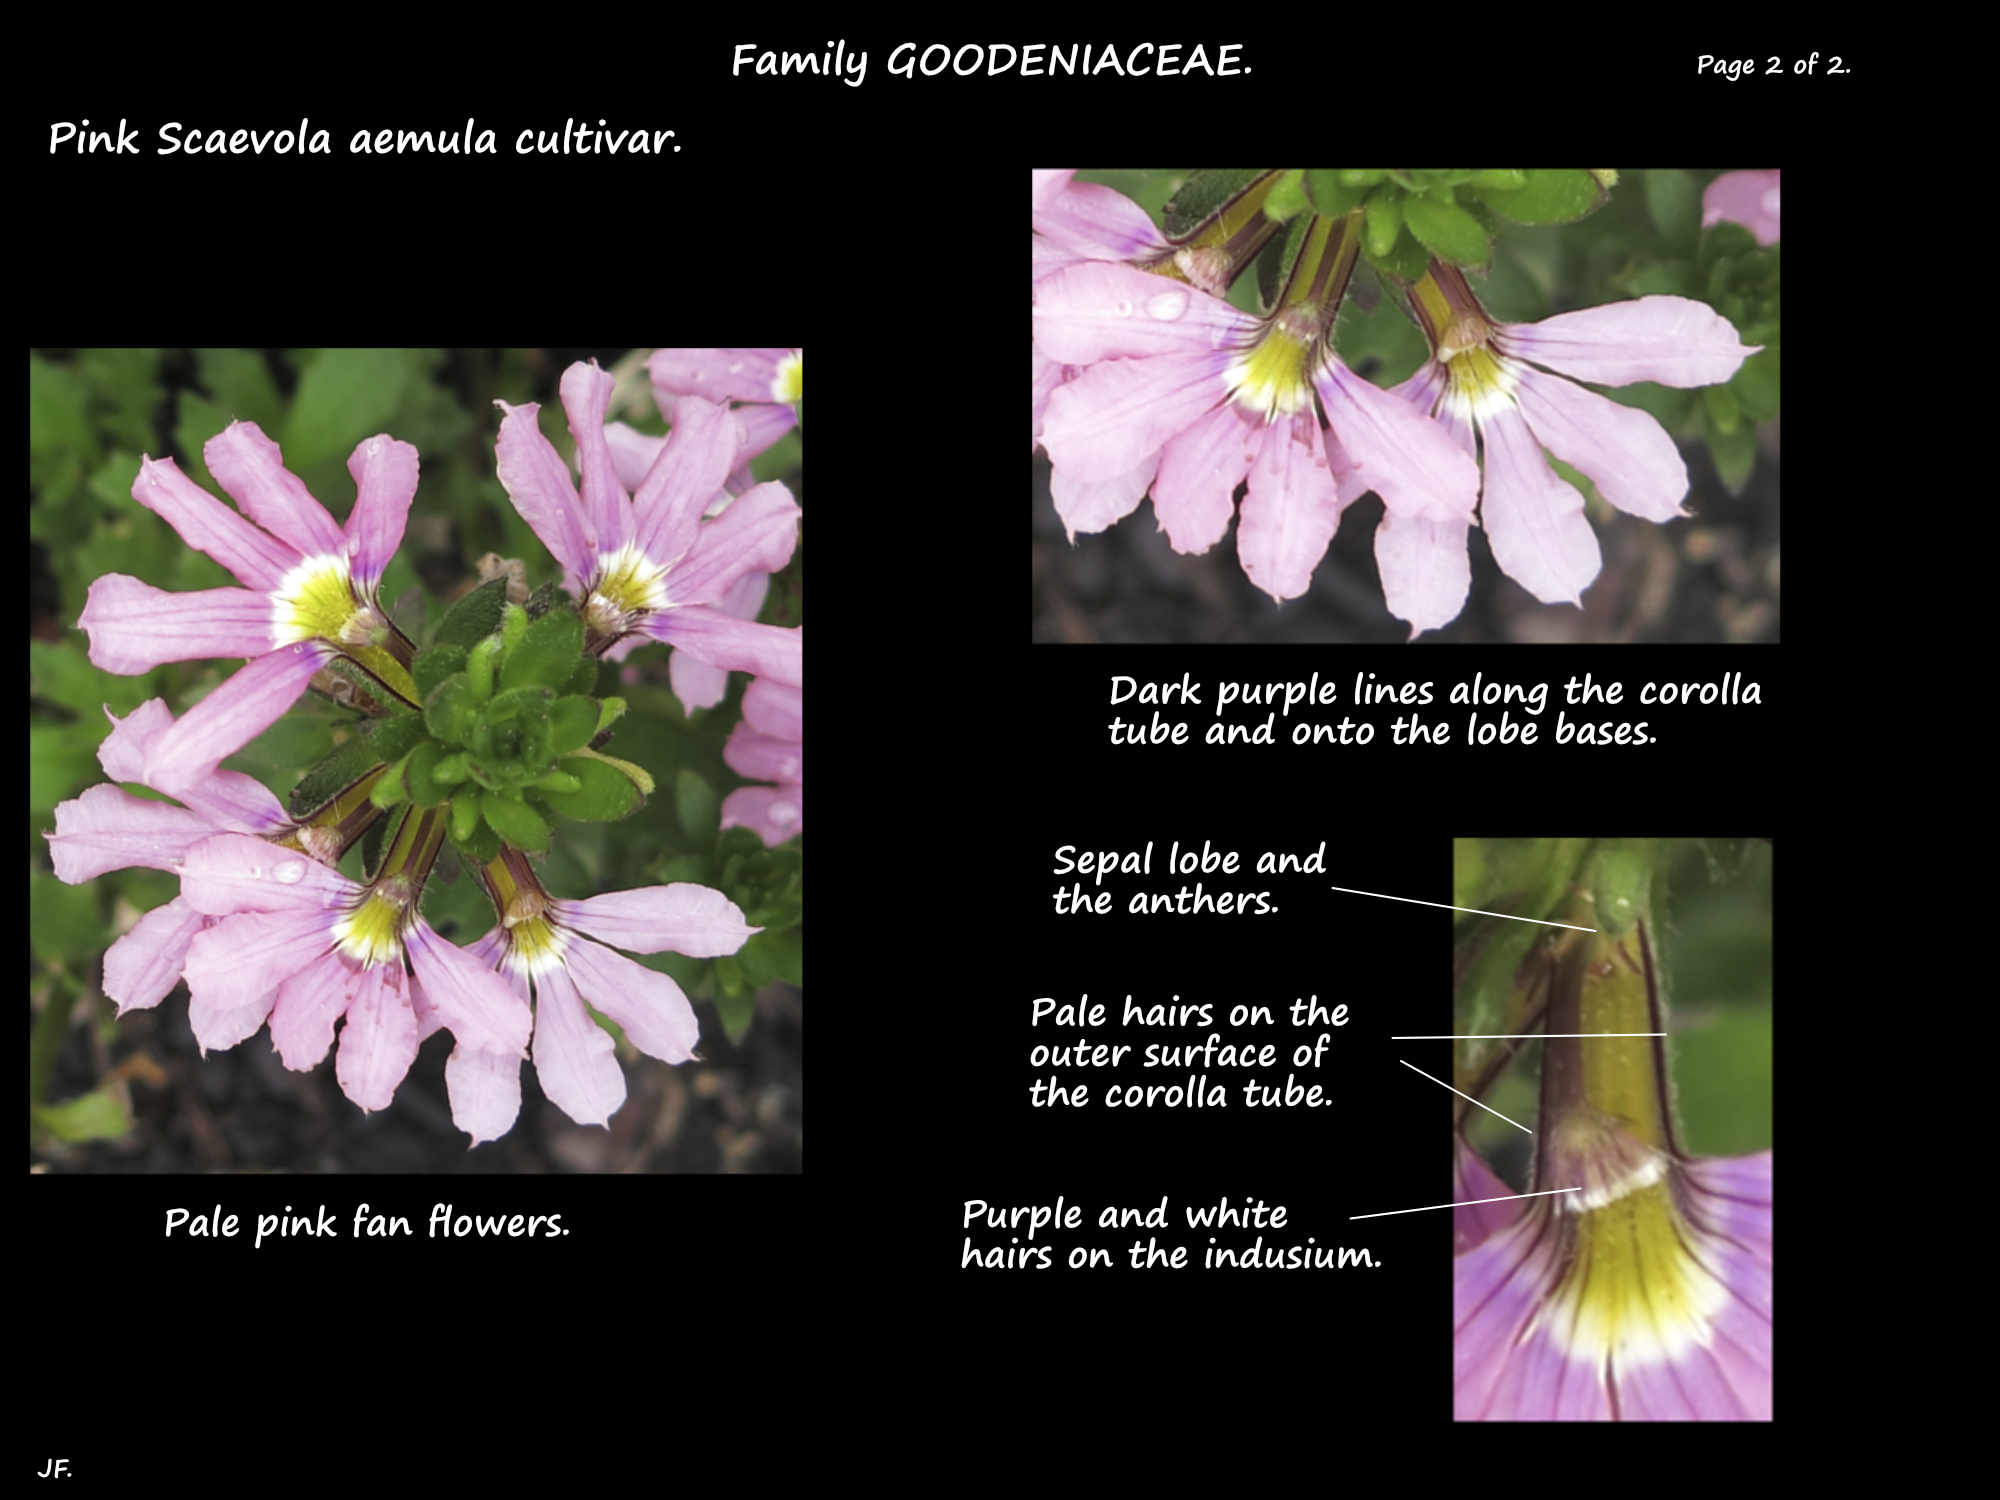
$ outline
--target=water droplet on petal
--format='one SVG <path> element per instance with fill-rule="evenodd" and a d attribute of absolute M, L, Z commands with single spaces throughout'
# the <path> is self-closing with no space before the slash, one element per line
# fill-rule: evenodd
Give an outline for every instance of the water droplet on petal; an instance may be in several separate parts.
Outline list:
<path fill-rule="evenodd" d="M 296 884 L 305 876 L 305 866 L 303 862 L 294 860 L 276 866 L 273 872 L 273 878 L 278 882 L 284 884 Z"/>
<path fill-rule="evenodd" d="M 1180 291 L 1170 291 L 1153 296 L 1146 304 L 1146 311 L 1153 318 L 1165 321 L 1177 320 L 1186 312 L 1189 299 L 1187 293 Z"/>
<path fill-rule="evenodd" d="M 1115 311 L 1118 317 L 1130 317 L 1133 311 L 1133 303 L 1128 300 L 1121 300 L 1117 305 Z"/>

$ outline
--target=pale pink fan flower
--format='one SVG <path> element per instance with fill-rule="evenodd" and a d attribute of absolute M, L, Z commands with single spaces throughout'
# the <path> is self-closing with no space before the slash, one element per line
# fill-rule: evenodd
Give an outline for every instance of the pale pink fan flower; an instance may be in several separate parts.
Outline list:
<path fill-rule="evenodd" d="M 170 795 L 204 774 L 272 724 L 303 693 L 314 674 L 334 656 L 346 656 L 376 676 L 391 691 L 414 698 L 403 663 L 385 647 L 397 637 L 376 599 L 380 577 L 400 542 L 419 473 L 415 448 L 381 434 L 363 441 L 348 460 L 358 497 L 343 528 L 283 465 L 279 447 L 254 423 L 239 420 L 203 445 L 204 462 L 244 514 L 228 508 L 182 474 L 172 460 L 142 459 L 132 496 L 169 522 L 188 545 L 208 554 L 235 575 L 243 586 L 171 594 L 119 573 L 94 580 L 79 625 L 90 637 L 89 659 L 103 670 L 136 675 L 168 661 L 248 657 L 247 664 L 175 723 L 151 748 L 159 763 L 146 780 Z"/>
<path fill-rule="evenodd" d="M 296 840 L 302 835 L 268 788 L 245 774 L 217 769 L 188 771 L 154 752 L 155 745 L 174 725 L 165 702 L 152 698 L 120 720 L 105 710 L 114 728 L 96 752 L 104 770 L 113 780 L 148 785 L 149 769 L 157 768 L 181 783 L 180 806 L 139 798 L 111 784 L 100 784 L 55 807 L 56 832 L 46 836 L 55 874 L 66 883 L 80 884 L 112 870 L 141 866 L 173 872 L 188 849 L 220 831 Z M 148 912 L 104 954 L 102 986 L 119 1013 L 158 1006 L 180 981 L 190 944 L 211 921 L 178 896 Z"/>
<path fill-rule="evenodd" d="M 1408 559 L 1406 536 L 1465 527 L 1477 500 L 1477 469 L 1437 425 L 1350 371 L 1331 351 L 1328 333 L 1359 244 L 1351 221 L 1319 220 L 1273 316 L 1261 320 L 1206 292 L 1123 265 L 1085 261 L 1055 272 L 1034 285 L 1035 339 L 1046 355 L 1085 368 L 1051 392 L 1041 434 L 1053 465 L 1052 491 L 1069 532 L 1101 530 L 1130 513 L 1150 491 L 1157 518 L 1176 551 L 1199 553 L 1221 539 L 1235 513 L 1234 490 L 1249 480 L 1238 521 L 1237 551 L 1246 575 L 1280 602 L 1304 593 L 1348 503 L 1372 488 L 1387 507 L 1375 546 L 1390 610 L 1421 630 L 1449 618 L 1464 600 L 1465 568 L 1446 559 Z"/>
<path fill-rule="evenodd" d="M 511 850 L 483 873 L 503 920 L 464 952 L 533 1013 L 533 1062 L 543 1094 L 579 1124 L 606 1125 L 627 1093 L 611 1035 L 594 1021 L 586 1004 L 608 1017 L 641 1052 L 674 1065 L 693 1058 L 700 1031 L 692 1007 L 673 979 L 613 950 L 712 957 L 735 953 L 757 931 L 720 891 L 680 882 L 565 901 L 546 895 L 525 859 Z M 460 1033 L 445 1074 L 455 1122 L 478 1143 L 504 1134 L 516 1120 L 520 1103 L 520 1059 L 516 1050 L 493 1050 Z M 427 976 L 417 999 L 422 1015 L 433 993 Z M 449 1017 L 425 1017 L 425 1034 Z"/>
<path fill-rule="evenodd" d="M 381 875 L 365 886 L 308 857 L 241 834 L 215 834 L 190 847 L 177 866 L 186 903 L 214 922 L 193 937 L 185 963 L 192 1026 L 203 1049 L 233 1047 L 269 1022 L 273 1043 L 288 1068 L 311 1068 L 333 1047 L 335 1023 L 343 1020 L 336 1074 L 343 1091 L 365 1110 L 385 1108 L 417 1055 L 420 1031 L 403 962 L 406 957 L 431 1006 L 460 1043 L 498 1054 L 522 1055 L 531 1031 L 527 1006 L 488 969 L 434 932 L 417 912 L 416 897 L 443 835 L 444 812 L 410 812 L 388 842 Z"/>
<path fill-rule="evenodd" d="M 1616 386 L 1645 380 L 1684 388 L 1725 382 L 1757 348 L 1743 345 L 1734 326 L 1705 304 L 1682 297 L 1653 296 L 1560 314 L 1531 324 L 1504 324 L 1489 318 L 1458 269 L 1436 262 L 1410 292 L 1409 304 L 1432 344 L 1433 356 L 1394 393 L 1441 424 L 1465 455 L 1481 458 L 1483 473 L 1479 519 L 1501 569 L 1542 602 L 1576 604 L 1601 567 L 1601 555 L 1579 491 L 1550 467 L 1544 448 L 1586 475 L 1609 505 L 1646 520 L 1662 522 L 1686 515 L 1687 471 L 1674 440 L 1650 414 L 1590 391 L 1583 383 Z M 1407 566 L 1430 574 L 1464 568 L 1470 516 L 1409 535 Z"/>
<path fill-rule="evenodd" d="M 680 398 L 672 432 L 633 494 L 622 485 L 605 434 L 605 414 L 614 381 L 593 363 L 576 363 L 563 373 L 561 392 L 582 473 L 581 493 L 536 422 L 537 406 L 497 403 L 505 413 L 496 445 L 499 477 L 515 506 L 564 569 L 564 586 L 577 595 L 593 638 L 615 640 L 633 632 L 667 643 L 712 667 L 800 681 L 802 633 L 738 618 L 720 606 L 745 573 L 769 574 L 785 566 L 796 542 L 798 506 L 782 484 L 756 485 L 711 520 L 702 518 L 735 466 L 742 444 L 742 428 L 729 409 L 699 397 Z"/>
<path fill-rule="evenodd" d="M 755 483 L 747 464 L 797 425 L 802 392 L 802 348 L 665 348 L 655 350 L 646 363 L 659 412 L 671 421 L 682 397 L 695 396 L 712 402 L 736 402 L 732 409 L 743 431 L 743 445 L 726 487 L 733 494 L 742 494 Z M 628 488 L 637 488 L 638 479 L 627 480 Z"/>

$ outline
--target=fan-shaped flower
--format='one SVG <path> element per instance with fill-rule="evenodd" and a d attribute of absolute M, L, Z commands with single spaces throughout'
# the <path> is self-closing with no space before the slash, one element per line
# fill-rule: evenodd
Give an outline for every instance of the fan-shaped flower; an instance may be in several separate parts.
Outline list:
<path fill-rule="evenodd" d="M 244 586 L 170 594 L 124 574 L 105 574 L 92 584 L 79 626 L 90 635 L 90 660 L 103 669 L 133 675 L 170 661 L 241 657 L 251 660 L 156 740 L 150 784 L 172 794 L 200 777 L 269 726 L 303 693 L 316 672 L 334 656 L 345 656 L 372 674 L 388 690 L 415 701 L 406 666 L 412 650 L 375 602 L 380 577 L 400 542 L 419 474 L 416 449 L 381 434 L 359 443 L 347 465 L 357 487 L 357 499 L 344 529 L 282 464 L 281 449 L 252 422 L 238 421 L 203 445 L 209 471 L 245 514 L 231 510 L 184 476 L 171 459 L 142 459 L 132 496 L 168 521 L 188 545 L 211 555 Z"/>
<path fill-rule="evenodd" d="M 1589 391 L 1578 381 L 1613 386 L 1648 380 L 1677 387 L 1726 382 L 1756 348 L 1743 345 L 1733 325 L 1700 301 L 1660 295 L 1566 313 L 1531 324 L 1501 324 L 1488 317 L 1458 269 L 1434 261 L 1428 274 L 1410 290 L 1410 305 L 1433 347 L 1433 357 L 1394 392 L 1422 412 L 1436 416 L 1464 451 L 1483 460 L 1480 520 L 1499 566 L 1543 603 L 1577 603 L 1602 564 L 1580 491 L 1557 475 L 1543 454 L 1544 447 L 1591 479 L 1606 503 L 1656 523 L 1684 515 L 1687 469 L 1672 438 L 1650 414 Z M 1411 538 L 1411 565 L 1423 569 L 1463 568 L 1467 525 L 1457 524 Z"/>
<path fill-rule="evenodd" d="M 564 372 L 560 390 L 582 469 L 582 495 L 536 422 L 537 406 L 499 404 L 505 413 L 496 447 L 500 480 L 517 508 L 564 569 L 564 586 L 578 595 L 594 641 L 615 640 L 633 631 L 667 643 L 718 669 L 747 671 L 797 683 L 801 672 L 801 633 L 737 618 L 718 606 L 745 573 L 769 573 L 785 566 L 796 540 L 798 507 L 782 484 L 757 485 L 711 520 L 702 519 L 736 463 L 742 444 L 741 426 L 729 409 L 699 397 L 680 398 L 672 432 L 633 495 L 621 484 L 605 435 L 605 412 L 614 382 L 594 364 L 577 363 Z"/>
<path fill-rule="evenodd" d="M 1704 227 L 1725 221 L 1737 222 L 1748 228 L 1759 245 L 1768 246 L 1780 240 L 1779 170 L 1753 170 L 1724 173 L 1712 181 L 1704 192 L 1702 222 Z"/>

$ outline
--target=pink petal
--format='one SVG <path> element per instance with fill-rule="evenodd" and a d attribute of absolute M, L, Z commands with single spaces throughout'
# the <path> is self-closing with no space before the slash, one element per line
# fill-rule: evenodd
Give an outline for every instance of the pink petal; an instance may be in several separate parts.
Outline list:
<path fill-rule="evenodd" d="M 1618 403 L 1565 380 L 1523 368 L 1515 397 L 1532 433 L 1543 446 L 1590 478 L 1606 501 L 1619 509 L 1657 523 L 1688 514 L 1681 505 L 1689 484 L 1686 467 L 1672 438 L 1648 412 Z"/>
<path fill-rule="evenodd" d="M 1045 205 L 1069 187 L 1078 169 L 1037 169 L 1031 171 L 1032 183 L 1032 207 L 1037 212 L 1041 211 Z"/>
<path fill-rule="evenodd" d="M 692 395 L 716 402 L 732 400 L 761 403 L 773 402 L 773 386 L 779 364 L 794 351 L 782 348 L 709 348 L 667 349 L 656 349 L 646 364 L 662 411 L 667 413 L 676 397 Z"/>
<path fill-rule="evenodd" d="M 560 456 L 538 427 L 536 403 L 513 406 L 496 400 L 504 415 L 496 445 L 497 476 L 517 511 L 566 571 L 579 577 L 587 577 L 595 569 L 597 546 L 583 507 Z"/>
<path fill-rule="evenodd" d="M 1485 480 L 1481 520 L 1496 560 L 1504 571 L 1542 602 L 1580 604 L 1581 591 L 1595 578 L 1602 564 L 1598 544 L 1584 513 L 1583 495 L 1551 470 L 1519 410 L 1511 407 L 1484 420 L 1481 429 L 1485 444 Z"/>
<path fill-rule="evenodd" d="M 1242 567 L 1253 583 L 1280 602 L 1304 594 L 1335 533 L 1341 504 L 1320 443 L 1316 415 L 1308 410 L 1270 425 L 1249 474 L 1249 487 L 1238 519 L 1237 548 Z"/>
<path fill-rule="evenodd" d="M 1426 630 L 1439 629 L 1457 617 L 1469 592 L 1468 522 L 1460 519 L 1401 516 L 1386 509 L 1375 533 L 1375 553 L 1388 611 L 1411 624 L 1411 639 Z"/>
<path fill-rule="evenodd" d="M 689 653 L 675 652 L 669 656 L 668 666 L 671 689 L 686 712 L 713 707 L 722 701 L 727 692 L 728 672 L 699 661 Z M 761 609 L 768 590 L 769 575 L 750 573 L 738 579 L 717 608 L 736 618 L 754 620 Z M 633 636 L 631 640 L 635 645 L 641 639 Z"/>
<path fill-rule="evenodd" d="M 380 434 L 358 444 L 347 464 L 357 488 L 357 499 L 348 520 L 345 538 L 352 579 L 364 595 L 372 597 L 382 574 L 402 541 L 409 511 L 419 479 L 419 457 L 415 446 Z"/>
<path fill-rule="evenodd" d="M 803 832 L 802 789 L 797 783 L 777 786 L 747 786 L 731 792 L 723 801 L 720 822 L 722 828 L 745 827 L 755 832 L 768 847 L 775 847 Z"/>
<path fill-rule="evenodd" d="M 271 597 L 234 587 L 171 594 L 126 575 L 113 573 L 100 576 L 90 586 L 85 607 L 76 624 L 90 636 L 89 659 L 101 669 L 126 675 L 144 673 L 164 662 L 257 656 L 273 647 Z"/>
<path fill-rule="evenodd" d="M 698 605 L 653 612 L 640 622 L 644 633 L 690 653 L 710 665 L 725 670 L 741 670 L 795 684 L 802 680 L 802 629 L 772 626 L 736 619 L 710 606 Z"/>
<path fill-rule="evenodd" d="M 442 938 L 420 919 L 410 928 L 404 944 L 428 1002 L 438 1010 L 457 1041 L 480 1050 L 524 1056 L 533 1024 L 528 1005 L 494 970 Z"/>
<path fill-rule="evenodd" d="M 1166 277 L 1111 262 L 1085 261 L 1054 272 L 1033 284 L 1033 343 L 1046 357 L 1066 364 L 1085 365 L 1110 358 L 1209 353 L 1249 342 L 1257 321 L 1223 300 Z"/>
<path fill-rule="evenodd" d="M 1228 397 L 1222 378 L 1229 359 L 1226 353 L 1112 360 L 1089 367 L 1051 392 L 1042 438 L 1056 471 L 1079 483 L 1111 480 L 1130 473 Z"/>
<path fill-rule="evenodd" d="M 147 785 L 176 797 L 214 772 L 221 760 L 239 750 L 283 715 L 307 688 L 311 678 L 332 652 L 317 642 L 302 642 L 275 649 L 251 661 L 212 692 L 153 742 L 148 758 Z"/>
<path fill-rule="evenodd" d="M 675 952 L 695 957 L 712 957 L 735 953 L 759 929 L 747 925 L 739 908 L 719 891 L 692 883 L 674 883 L 603 894 L 585 899 L 557 903 L 560 921 L 609 945 L 640 953 Z"/>
<path fill-rule="evenodd" d="M 281 449 L 252 421 L 236 421 L 208 441 L 203 448 L 204 461 L 219 484 L 256 523 L 304 556 L 345 555 L 345 538 L 337 523 L 297 477 L 283 467 Z"/>
<path fill-rule="evenodd" d="M 518 1117 L 521 1097 L 521 1062 L 518 1057 L 485 1052 L 460 1045 L 452 1051 L 446 1067 L 446 1084 L 454 1123 L 471 1136 L 472 1146 L 500 1137 L 509 1131 Z"/>
<path fill-rule="evenodd" d="M 1167 249 L 1167 243 L 1142 207 L 1124 195 L 1102 184 L 1065 182 L 1059 191 L 1043 191 L 1039 185 L 1031 222 L 1032 229 L 1067 249 L 1098 259 L 1120 260 Z"/>
<path fill-rule="evenodd" d="M 103 992 L 116 1003 L 118 1014 L 157 1006 L 179 983 L 192 940 L 208 920 L 178 897 L 150 911 L 107 950 L 103 960 Z"/>
<path fill-rule="evenodd" d="M 587 941 L 577 941 L 566 952 L 563 960 L 583 999 L 619 1025 L 630 1042 L 649 1055 L 673 1064 L 689 1060 L 699 1039 L 699 1024 L 683 992 L 669 976 L 645 967 L 617 953 Z"/>
<path fill-rule="evenodd" d="M 342 873 L 303 854 L 243 833 L 212 833 L 186 849 L 179 865 L 183 896 L 193 908 L 210 916 L 227 916 L 242 911 L 323 913 L 350 905 L 360 889 Z"/>
<path fill-rule="evenodd" d="M 757 486 L 730 504 L 718 517 L 702 522 L 686 555 L 670 569 L 663 580 L 669 600 L 676 605 L 713 603 L 722 599 L 745 573 L 771 574 L 788 564 L 797 542 L 800 508 L 782 483 L 768 483 Z"/>
<path fill-rule="evenodd" d="M 240 772 L 217 770 L 180 791 L 179 800 L 219 829 L 272 834 L 291 827 L 291 820 L 270 790 L 252 777 Z M 115 727 L 98 748 L 98 757 L 107 775 L 116 780 L 144 783 L 152 745 L 175 721 L 162 699 L 150 699 L 121 721 L 106 708 L 106 717 Z"/>
<path fill-rule="evenodd" d="M 1682 388 L 1726 382 L 1759 346 L 1744 346 L 1733 324 L 1702 302 L 1674 296 L 1657 295 L 1560 314 L 1534 324 L 1505 326 L 1498 343 L 1506 354 L 1530 361 L 1572 378 L 1610 386 L 1651 381 Z"/>
<path fill-rule="evenodd" d="M 418 1024 L 406 991 L 400 962 L 375 965 L 357 977 L 341 1036 L 335 1074 L 344 1093 L 365 1111 L 386 1108 L 419 1052 Z"/>
<path fill-rule="evenodd" d="M 183 475 L 172 460 L 143 458 L 132 492 L 134 498 L 166 520 L 189 546 L 208 554 L 234 575 L 247 589 L 267 593 L 273 591 L 291 568 L 301 560 L 296 550 L 256 527 Z"/>
<path fill-rule="evenodd" d="M 1247 475 L 1264 439 L 1263 426 L 1234 402 L 1225 402 L 1165 445 L 1152 491 L 1154 511 L 1174 550 L 1191 554 L 1205 551 L 1222 539 L 1236 510 L 1234 491 Z"/>
<path fill-rule="evenodd" d="M 1049 395 L 1068 375 L 1068 367 L 1043 355 L 1031 346 L 1031 452 L 1041 446 L 1046 407 Z"/>
<path fill-rule="evenodd" d="M 46 838 L 56 876 L 67 884 L 81 884 L 110 871 L 138 866 L 173 871 L 187 852 L 214 833 L 208 820 L 189 810 L 154 800 L 142 799 L 107 783 L 88 787 L 78 798 L 58 804 L 54 811 L 56 830 Z"/>
<path fill-rule="evenodd" d="M 356 966 L 338 960 L 311 964 L 286 979 L 278 991 L 270 1019 L 271 1039 L 286 1069 L 305 1071 L 322 1062 L 333 1044 L 335 1024 L 348 1010 L 351 998 L 363 975 Z"/>
<path fill-rule="evenodd" d="M 1101 532 L 1136 510 L 1155 477 L 1160 456 L 1156 452 L 1141 460 L 1131 471 L 1093 481 L 1079 477 L 1075 469 L 1067 467 L 1052 471 L 1050 497 L 1072 543 L 1078 533 L 1090 534 Z"/>
<path fill-rule="evenodd" d="M 794 685 L 780 683 L 770 679 L 758 678 L 746 689 L 742 704 L 743 719 L 761 732 L 782 739 L 797 741 L 802 737 L 802 689 Z"/>
<path fill-rule="evenodd" d="M 607 1125 L 610 1117 L 624 1102 L 627 1090 L 611 1036 L 590 1018 L 569 974 L 559 965 L 538 976 L 533 1055 L 538 1080 L 545 1095 L 578 1124 Z M 570 951 L 589 946 L 579 941 Z"/>
<path fill-rule="evenodd" d="M 723 756 L 725 763 L 740 776 L 752 781 L 799 781 L 802 777 L 802 748 L 797 740 L 779 738 L 760 733 L 746 722 L 738 722 L 724 745 Z"/>
<path fill-rule="evenodd" d="M 665 445 L 666 439 L 643 434 L 621 421 L 608 423 L 604 430 L 606 444 L 619 482 L 628 492 L 636 489 Z"/>
<path fill-rule="evenodd" d="M 676 561 L 693 546 L 701 516 L 723 488 L 742 445 L 742 428 L 727 408 L 696 397 L 686 397 L 677 404 L 672 432 L 634 496 L 635 544 L 649 558 L 664 565 Z"/>
<path fill-rule="evenodd" d="M 593 362 L 575 362 L 564 371 L 559 390 L 582 474 L 581 491 L 583 509 L 600 553 L 616 552 L 633 538 L 632 505 L 618 480 L 604 436 L 605 415 L 616 381 Z"/>
<path fill-rule="evenodd" d="M 736 456 L 739 470 L 751 460 L 765 452 L 798 423 L 798 414 L 790 404 L 768 404 L 739 407 L 733 412 L 741 432 L 742 442 Z"/>
<path fill-rule="evenodd" d="M 1329 358 L 1314 377 L 1332 430 L 1352 471 L 1351 481 L 1380 495 L 1386 507 L 1411 514 L 1471 519 L 1479 497 L 1479 473 L 1476 464 L 1439 424 L 1418 413 L 1406 402 L 1348 371 L 1337 359 Z"/>
<path fill-rule="evenodd" d="M 285 982 L 310 964 L 338 964 L 344 961 L 333 952 L 329 918 L 323 913 L 285 911 L 233 915 L 205 929 L 192 940 L 184 972 L 191 996 L 190 1018 L 201 1049 L 232 1047 L 261 1028 Z"/>
<path fill-rule="evenodd" d="M 1750 229 L 1757 243 L 1767 247 L 1780 239 L 1779 170 L 1750 170 L 1725 173 L 1713 180 L 1704 192 L 1702 223 L 1704 227 L 1726 220 L 1739 223 Z"/>

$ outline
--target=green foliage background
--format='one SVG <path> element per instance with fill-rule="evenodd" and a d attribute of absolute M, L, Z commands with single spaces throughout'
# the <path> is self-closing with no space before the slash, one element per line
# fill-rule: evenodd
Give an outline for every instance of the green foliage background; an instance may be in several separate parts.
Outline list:
<path fill-rule="evenodd" d="M 103 948 L 178 888 L 169 874 L 130 869 L 75 887 L 54 879 L 43 840 L 57 803 L 104 779 L 94 753 L 109 729 L 103 708 L 123 715 L 149 697 L 163 697 L 178 717 L 240 663 L 176 663 L 130 678 L 94 669 L 75 623 L 93 578 L 115 570 L 172 591 L 232 586 L 236 580 L 130 497 L 141 454 L 172 456 L 193 480 L 223 499 L 201 460 L 201 445 L 234 419 L 254 420 L 283 447 L 285 463 L 339 520 L 354 502 L 345 460 L 359 441 L 383 431 L 418 447 L 422 474 L 403 545 L 384 577 L 380 596 L 406 631 L 422 642 L 451 600 L 478 581 L 477 561 L 489 554 L 522 561 L 530 590 L 561 573 L 494 478 L 495 399 L 541 402 L 540 427 L 567 459 L 573 452 L 555 385 L 571 360 L 592 356 L 621 376 L 611 415 L 649 433 L 665 432 L 639 363 L 646 351 L 375 349 L 52 349 L 30 353 L 30 574 L 29 835 L 34 1134 L 45 1146 L 124 1137 L 133 1127 L 131 1090 L 116 1061 L 81 1090 L 57 1066 L 77 1026 L 95 1029 L 92 1058 L 116 1059 L 118 1025 L 96 986 Z M 723 704 L 686 716 L 668 688 L 667 648 L 652 644 L 601 670 L 599 690 L 630 701 L 609 749 L 651 771 L 659 790 L 634 817 L 612 824 L 563 824 L 541 869 L 545 884 L 560 897 L 687 879 L 723 888 L 764 931 L 735 956 L 709 961 L 664 954 L 637 960 L 671 973 L 697 1002 L 704 1038 L 743 1039 L 772 986 L 801 985 L 800 842 L 770 851 L 750 831 L 719 829 L 720 802 L 740 781 L 720 759 L 747 679 L 736 673 Z M 302 771 L 349 732 L 353 715 L 311 695 L 227 765 L 258 777 L 283 800 Z M 425 916 L 460 944 L 491 927 L 494 913 L 477 881 L 464 875 L 426 888 Z M 761 620 L 786 626 L 801 623 L 803 541 L 790 566 L 774 579 Z M 782 479 L 804 503 L 797 430 L 753 463 L 758 480 Z M 184 988 L 153 1013 L 186 1032 Z M 242 1047 L 269 1049 L 261 1034 Z"/>

